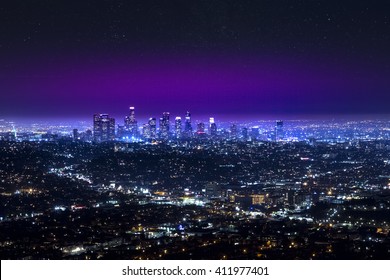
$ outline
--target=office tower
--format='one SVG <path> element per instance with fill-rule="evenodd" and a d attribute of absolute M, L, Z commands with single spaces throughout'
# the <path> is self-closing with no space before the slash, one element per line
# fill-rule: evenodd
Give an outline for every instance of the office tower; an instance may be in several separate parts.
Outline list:
<path fill-rule="evenodd" d="M 282 141 L 284 139 L 283 122 L 284 121 L 279 120 L 277 122 L 276 120 L 275 131 L 275 141 Z"/>
<path fill-rule="evenodd" d="M 93 134 L 91 130 L 89 128 L 87 131 L 86 129 L 85 136 L 85 141 L 92 141 L 93 139 Z"/>
<path fill-rule="evenodd" d="M 79 136 L 78 129 L 73 129 L 73 141 L 77 141 L 79 138 Z"/>
<path fill-rule="evenodd" d="M 117 128 L 117 138 L 121 139 L 126 137 L 127 135 L 128 137 L 127 132 L 125 128 L 125 126 L 118 125 Z"/>
<path fill-rule="evenodd" d="M 181 138 L 182 130 L 182 128 L 181 117 L 177 116 L 175 119 L 175 131 L 176 137 L 177 139 Z"/>
<path fill-rule="evenodd" d="M 202 122 L 201 122 L 197 124 L 197 134 L 200 135 L 204 135 L 205 133 L 205 124 Z"/>
<path fill-rule="evenodd" d="M 110 115 L 106 114 L 95 114 L 94 117 L 93 129 L 94 135 L 94 140 L 98 142 L 110 141 L 115 139 L 115 119 L 108 116 Z"/>
<path fill-rule="evenodd" d="M 135 118 L 135 107 L 131 107 L 129 108 L 130 112 L 129 115 L 125 117 L 124 126 L 126 136 L 133 137 L 137 137 L 138 135 L 138 130 L 137 121 Z"/>
<path fill-rule="evenodd" d="M 160 134 L 160 138 L 164 139 L 168 139 L 169 135 L 170 125 L 169 121 L 170 113 L 168 112 L 164 112 L 162 118 L 161 116 L 159 124 Z"/>
<path fill-rule="evenodd" d="M 259 137 L 259 126 L 255 126 L 251 128 L 251 139 L 253 140 L 257 140 Z"/>
<path fill-rule="evenodd" d="M 236 124 L 232 124 L 230 128 L 230 138 L 232 139 L 236 139 L 237 137 L 237 126 Z"/>
<path fill-rule="evenodd" d="M 149 127 L 150 131 L 150 138 L 152 139 L 156 139 L 157 137 L 156 120 L 156 118 L 150 118 L 148 122 Z"/>
<path fill-rule="evenodd" d="M 107 114 L 107 117 L 102 119 L 102 132 L 103 141 L 108 141 L 115 140 L 115 120 L 114 118 L 110 118 Z"/>
<path fill-rule="evenodd" d="M 190 138 L 192 137 L 192 132 L 193 128 L 192 130 L 191 118 L 191 114 L 188 110 L 186 113 L 185 119 L 185 123 L 184 132 L 185 137 Z"/>
<path fill-rule="evenodd" d="M 152 138 L 151 137 L 151 127 L 149 123 L 145 123 L 147 124 L 143 124 L 143 128 L 142 133 L 143 138 L 148 139 Z"/>
<path fill-rule="evenodd" d="M 93 136 L 95 141 L 100 141 L 101 137 L 101 119 L 99 114 L 94 114 L 93 119 Z"/>
<path fill-rule="evenodd" d="M 215 123 L 215 121 L 213 117 L 212 116 L 209 120 L 210 124 L 209 129 L 210 131 L 210 135 L 213 137 L 217 135 L 217 127 Z"/>
<path fill-rule="evenodd" d="M 249 140 L 248 139 L 248 128 L 244 127 L 243 129 L 242 127 L 242 139 L 245 141 Z"/>

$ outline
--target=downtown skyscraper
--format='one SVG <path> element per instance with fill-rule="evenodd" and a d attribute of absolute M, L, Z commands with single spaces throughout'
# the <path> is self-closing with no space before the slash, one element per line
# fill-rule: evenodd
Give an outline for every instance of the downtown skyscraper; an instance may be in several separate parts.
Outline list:
<path fill-rule="evenodd" d="M 157 118 L 149 118 L 148 124 L 149 128 L 149 138 L 154 139 L 158 138 L 157 137 L 156 119 Z"/>
<path fill-rule="evenodd" d="M 164 112 L 162 118 L 161 116 L 159 124 L 160 134 L 160 138 L 164 139 L 168 139 L 169 137 L 170 127 L 170 123 L 169 121 L 170 117 L 170 113 L 168 112 Z"/>
<path fill-rule="evenodd" d="M 180 139 L 182 135 L 182 124 L 181 117 L 177 116 L 175 119 L 175 135 L 177 139 Z"/>
<path fill-rule="evenodd" d="M 187 138 L 191 138 L 193 134 L 193 130 L 191 122 L 191 114 L 188 110 L 186 113 L 185 119 L 184 134 L 184 136 Z"/>
<path fill-rule="evenodd" d="M 115 140 L 115 119 L 111 117 L 107 114 L 95 114 L 93 117 L 93 133 L 94 141 L 99 142 L 103 142 L 108 141 Z"/>
<path fill-rule="evenodd" d="M 217 134 L 217 127 L 215 121 L 213 117 L 212 116 L 209 120 L 209 130 L 210 136 L 215 137 Z"/>
<path fill-rule="evenodd" d="M 124 124 L 124 131 L 126 135 L 127 136 L 131 137 L 135 137 L 138 136 L 138 130 L 137 121 L 135 117 L 135 107 L 130 107 L 129 110 L 130 110 L 130 114 L 129 115 L 125 117 Z"/>
<path fill-rule="evenodd" d="M 275 141 L 282 141 L 284 138 L 283 122 L 282 120 L 278 120 L 277 122 L 276 120 L 275 131 Z"/>

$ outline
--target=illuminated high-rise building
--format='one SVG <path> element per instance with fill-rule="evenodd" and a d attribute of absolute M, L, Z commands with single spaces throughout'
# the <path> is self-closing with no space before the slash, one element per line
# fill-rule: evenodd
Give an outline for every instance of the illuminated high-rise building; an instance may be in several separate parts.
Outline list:
<path fill-rule="evenodd" d="M 149 123 L 145 123 L 147 124 L 143 124 L 142 134 L 143 138 L 148 139 L 152 138 L 151 137 L 151 129 Z"/>
<path fill-rule="evenodd" d="M 92 130 L 88 129 L 85 131 L 85 132 L 83 140 L 86 141 L 91 142 L 89 141 L 93 141 L 93 135 Z"/>
<path fill-rule="evenodd" d="M 150 131 L 150 138 L 152 139 L 156 139 L 157 137 L 156 119 L 157 118 L 150 118 L 148 122 L 149 127 Z"/>
<path fill-rule="evenodd" d="M 185 137 L 190 138 L 192 137 L 192 133 L 193 131 L 191 121 L 191 114 L 188 110 L 186 113 L 185 120 L 184 133 Z"/>
<path fill-rule="evenodd" d="M 101 139 L 101 119 L 99 114 L 94 114 L 93 119 L 93 136 L 95 141 L 97 141 Z"/>
<path fill-rule="evenodd" d="M 108 114 L 95 114 L 93 118 L 93 132 L 94 140 L 98 142 L 103 142 L 108 141 L 115 140 L 115 119 L 110 117 Z"/>
<path fill-rule="evenodd" d="M 205 124 L 202 122 L 201 122 L 197 124 L 197 132 L 195 132 L 199 135 L 204 135 L 205 133 Z"/>
<path fill-rule="evenodd" d="M 73 129 L 73 141 L 75 141 L 79 140 L 79 134 L 78 129 Z"/>
<path fill-rule="evenodd" d="M 217 135 L 217 127 L 215 121 L 213 117 L 212 116 L 209 120 L 210 126 L 209 125 L 210 134 L 212 137 Z"/>
<path fill-rule="evenodd" d="M 279 120 L 277 122 L 276 120 L 275 131 L 275 140 L 278 141 L 282 141 L 284 139 L 283 122 L 284 121 Z"/>
<path fill-rule="evenodd" d="M 230 128 L 230 138 L 232 139 L 236 139 L 237 137 L 237 133 L 238 133 L 237 129 L 237 125 L 236 124 L 232 124 Z"/>
<path fill-rule="evenodd" d="M 170 126 L 169 120 L 170 114 L 169 112 L 164 112 L 162 118 L 161 116 L 159 125 L 160 131 L 160 137 L 163 139 L 168 139 L 169 136 Z"/>
<path fill-rule="evenodd" d="M 117 138 L 122 139 L 129 136 L 129 134 L 125 128 L 125 126 L 123 125 L 117 125 L 117 134 L 116 132 Z"/>
<path fill-rule="evenodd" d="M 129 108 L 130 112 L 129 115 L 125 117 L 124 124 L 124 128 L 127 135 L 126 136 L 134 137 L 138 136 L 138 130 L 137 121 L 135 117 L 135 107 L 131 107 Z"/>
<path fill-rule="evenodd" d="M 259 133 L 260 135 L 259 130 L 259 126 L 255 126 L 251 128 L 251 139 L 254 140 L 258 140 L 259 136 L 260 136 Z"/>
<path fill-rule="evenodd" d="M 177 139 L 181 138 L 182 130 L 182 126 L 181 117 L 177 116 L 175 119 L 175 134 Z"/>
<path fill-rule="evenodd" d="M 125 125 L 128 126 L 129 126 L 135 122 L 136 122 L 135 117 L 135 107 L 129 107 L 129 115 L 125 117 Z"/>
<path fill-rule="evenodd" d="M 244 127 L 243 129 L 242 127 L 242 139 L 245 141 L 249 140 L 248 139 L 248 128 Z"/>

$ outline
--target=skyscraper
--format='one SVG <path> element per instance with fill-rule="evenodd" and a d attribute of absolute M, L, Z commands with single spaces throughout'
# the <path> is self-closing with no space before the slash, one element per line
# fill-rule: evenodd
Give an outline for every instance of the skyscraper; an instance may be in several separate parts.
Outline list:
<path fill-rule="evenodd" d="M 209 120 L 210 124 L 209 128 L 210 132 L 210 134 L 213 138 L 214 137 L 217 135 L 217 127 L 215 121 L 213 117 L 212 116 Z"/>
<path fill-rule="evenodd" d="M 89 128 L 87 131 L 86 129 L 85 136 L 84 140 L 87 141 L 92 141 L 93 139 L 93 134 L 91 130 Z"/>
<path fill-rule="evenodd" d="M 145 123 L 147 124 L 143 124 L 142 136 L 146 139 L 150 139 L 151 137 L 151 127 L 149 123 Z"/>
<path fill-rule="evenodd" d="M 245 141 L 249 140 L 248 139 L 248 128 L 244 127 L 243 129 L 242 127 L 242 139 Z"/>
<path fill-rule="evenodd" d="M 73 141 L 75 141 L 79 140 L 79 134 L 78 129 L 73 129 Z"/>
<path fill-rule="evenodd" d="M 237 129 L 237 125 L 236 124 L 232 124 L 230 128 L 230 138 L 233 139 L 237 139 L 237 131 L 238 133 Z"/>
<path fill-rule="evenodd" d="M 124 124 L 126 136 L 133 137 L 139 136 L 138 135 L 138 130 L 137 121 L 135 117 L 135 107 L 131 107 L 129 108 L 130 112 L 129 115 L 125 117 Z"/>
<path fill-rule="evenodd" d="M 258 140 L 259 136 L 259 126 L 255 126 L 251 128 L 251 140 Z"/>
<path fill-rule="evenodd" d="M 168 139 L 169 136 L 170 124 L 169 122 L 170 114 L 169 112 L 164 112 L 162 118 L 160 118 L 160 124 L 159 122 L 160 132 L 160 137 L 163 139 Z"/>
<path fill-rule="evenodd" d="M 206 134 L 205 133 L 205 124 L 202 122 L 201 122 L 197 124 L 197 132 L 198 136 Z"/>
<path fill-rule="evenodd" d="M 150 133 L 150 138 L 152 139 L 156 139 L 157 137 L 156 119 L 157 118 L 149 118 L 148 125 L 149 125 Z"/>
<path fill-rule="evenodd" d="M 282 141 L 284 139 L 283 122 L 284 121 L 279 120 L 277 122 L 276 120 L 275 131 L 275 141 Z"/>
<path fill-rule="evenodd" d="M 188 111 L 186 112 L 185 121 L 184 134 L 186 138 L 191 138 L 192 136 L 192 130 L 193 132 L 191 121 L 191 113 Z"/>
<path fill-rule="evenodd" d="M 182 126 L 181 117 L 177 116 L 175 119 L 175 130 L 176 138 L 179 139 L 181 138 L 182 130 Z"/>
<path fill-rule="evenodd" d="M 93 124 L 94 140 L 98 142 L 110 141 L 115 139 L 115 119 L 108 116 L 110 115 L 107 114 L 95 114 L 93 118 Z"/>

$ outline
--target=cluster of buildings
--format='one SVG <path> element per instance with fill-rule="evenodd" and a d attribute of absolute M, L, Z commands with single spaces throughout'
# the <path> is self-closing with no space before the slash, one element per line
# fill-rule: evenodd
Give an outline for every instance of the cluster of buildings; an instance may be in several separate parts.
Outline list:
<path fill-rule="evenodd" d="M 192 124 L 191 113 L 187 110 L 183 124 L 181 116 L 176 116 L 174 122 L 174 127 L 171 129 L 170 113 L 164 111 L 157 124 L 157 119 L 154 117 L 149 118 L 148 122 L 143 124 L 140 130 L 135 115 L 135 107 L 130 107 L 130 114 L 124 118 L 124 125 L 118 125 L 116 130 L 115 119 L 107 114 L 95 114 L 93 117 L 93 140 L 96 142 L 102 142 L 116 140 L 133 140 L 137 139 L 152 140 L 185 139 L 189 139 L 194 137 L 199 138 L 207 138 L 205 137 L 215 138 L 219 136 L 217 125 L 214 118 L 210 116 L 208 126 L 206 129 L 206 123 L 202 122 L 197 123 L 195 130 Z M 229 133 L 229 138 L 236 139 L 240 138 L 244 140 L 249 140 L 248 128 L 243 127 L 240 133 L 236 124 L 232 124 Z M 283 121 L 278 120 L 275 126 L 274 139 L 277 141 L 283 140 L 284 136 L 283 129 Z M 251 137 L 254 138 L 258 137 L 258 127 L 251 130 Z M 78 135 L 76 130 L 73 136 L 77 139 Z"/>

